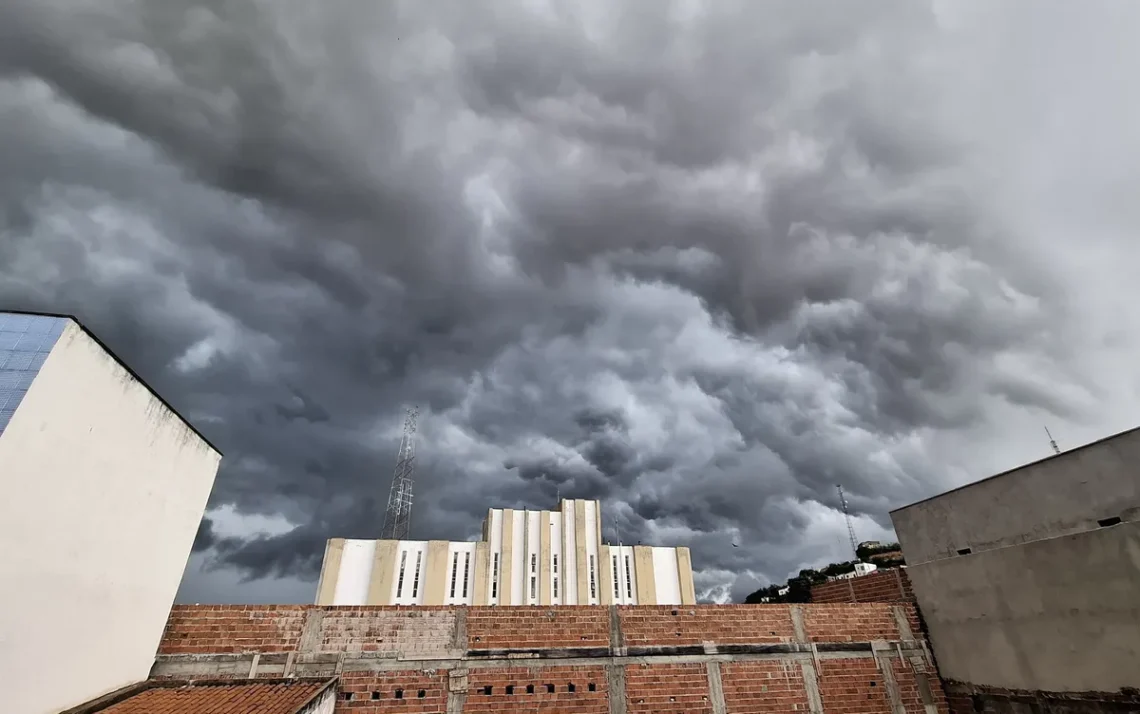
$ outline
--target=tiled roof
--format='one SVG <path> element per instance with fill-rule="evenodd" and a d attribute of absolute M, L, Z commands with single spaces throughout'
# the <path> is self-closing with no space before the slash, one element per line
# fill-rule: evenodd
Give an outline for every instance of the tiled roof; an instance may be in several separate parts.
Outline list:
<path fill-rule="evenodd" d="M 170 687 L 168 683 L 155 682 L 152 687 L 101 710 L 99 714 L 293 714 L 322 690 L 330 685 L 329 681 L 298 680 L 289 682 L 181 683 Z"/>

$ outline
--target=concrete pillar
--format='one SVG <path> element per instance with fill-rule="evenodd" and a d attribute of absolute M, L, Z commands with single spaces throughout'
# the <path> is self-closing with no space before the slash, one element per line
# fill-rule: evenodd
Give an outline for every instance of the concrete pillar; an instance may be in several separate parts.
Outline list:
<path fill-rule="evenodd" d="M 344 538 L 333 538 L 326 541 L 326 549 L 318 584 L 316 601 L 316 605 L 332 605 L 345 542 Z"/>
<path fill-rule="evenodd" d="M 509 605 L 513 604 L 512 586 L 513 582 L 512 567 L 514 556 L 513 549 L 514 517 L 514 509 L 504 509 L 499 570 L 498 601 L 500 605 Z"/>
<path fill-rule="evenodd" d="M 424 605 L 443 605 L 447 592 L 447 587 L 450 577 L 450 563 L 448 557 L 449 541 L 431 540 L 427 544 L 424 580 Z"/>
<path fill-rule="evenodd" d="M 612 558 L 609 546 L 603 545 L 599 545 L 598 551 L 599 589 L 599 604 L 604 605 L 611 605 L 613 602 L 613 591 L 614 587 L 613 580 Z"/>
<path fill-rule="evenodd" d="M 728 714 L 724 697 L 723 686 L 719 662 L 711 661 L 706 663 L 706 667 L 708 683 L 709 696 L 713 714 Z"/>
<path fill-rule="evenodd" d="M 393 540 L 379 540 L 376 544 L 370 582 L 366 601 L 367 605 L 391 605 L 392 597 L 396 565 L 396 555 L 398 551 L 399 541 Z"/>
<path fill-rule="evenodd" d="M 484 606 L 489 604 L 488 595 L 488 577 L 490 564 L 489 543 L 484 541 L 476 543 L 473 569 L 474 585 L 472 604 L 476 606 Z"/>
<path fill-rule="evenodd" d="M 584 605 L 589 603 L 589 574 L 587 560 L 586 540 L 587 536 L 585 518 L 585 500 L 575 499 L 574 504 L 574 523 L 576 552 L 575 556 L 577 585 L 577 604 Z"/>
<path fill-rule="evenodd" d="M 634 562 L 636 573 L 637 601 L 639 605 L 651 605 L 656 604 L 655 578 L 653 564 L 652 549 L 648 546 L 633 546 Z"/>
<path fill-rule="evenodd" d="M 552 544 L 551 511 L 542 510 L 540 516 L 539 581 L 539 605 L 552 605 L 551 584 L 551 562 Z"/>
<path fill-rule="evenodd" d="M 681 601 L 681 605 L 691 605 L 696 603 L 690 551 L 688 547 L 681 546 L 676 548 L 676 554 L 680 587 Z"/>

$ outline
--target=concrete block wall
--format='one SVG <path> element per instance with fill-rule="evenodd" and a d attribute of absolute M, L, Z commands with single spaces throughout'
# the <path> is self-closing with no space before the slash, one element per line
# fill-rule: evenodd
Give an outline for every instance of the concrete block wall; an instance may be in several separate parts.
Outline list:
<path fill-rule="evenodd" d="M 904 568 L 894 568 L 886 570 L 876 571 L 866 576 L 823 583 L 811 587 L 811 602 L 816 603 L 828 603 L 851 602 L 859 603 L 876 602 L 914 602 L 914 595 L 909 576 Z"/>
<path fill-rule="evenodd" d="M 784 712 L 863 714 L 948 714 L 947 703 L 924 641 L 913 626 L 914 607 L 904 604 L 686 606 L 450 607 L 178 606 L 173 610 L 151 675 L 156 678 L 339 677 L 337 713 L 396 711 L 445 713 L 519 711 L 623 714 L 627 712 L 706 712 L 710 714 Z"/>

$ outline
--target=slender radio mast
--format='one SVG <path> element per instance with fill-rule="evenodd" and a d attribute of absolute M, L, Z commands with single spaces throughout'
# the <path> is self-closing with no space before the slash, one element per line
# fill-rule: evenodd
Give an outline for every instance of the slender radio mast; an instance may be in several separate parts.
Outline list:
<path fill-rule="evenodd" d="M 1046 425 L 1045 430 L 1049 439 L 1050 444 L 1055 454 L 1059 454 L 1062 452 L 1059 448 L 1057 443 L 1049 431 Z"/>
<path fill-rule="evenodd" d="M 848 505 L 841 485 L 837 485 L 837 487 L 843 511 L 845 518 L 851 546 L 856 559 L 858 561 L 858 548 L 857 541 L 851 517 L 849 512 Z"/>
<path fill-rule="evenodd" d="M 417 428 L 418 406 L 407 409 L 396 465 L 392 482 L 383 526 L 380 539 L 405 540 L 409 534 L 415 464 L 415 433 Z"/>

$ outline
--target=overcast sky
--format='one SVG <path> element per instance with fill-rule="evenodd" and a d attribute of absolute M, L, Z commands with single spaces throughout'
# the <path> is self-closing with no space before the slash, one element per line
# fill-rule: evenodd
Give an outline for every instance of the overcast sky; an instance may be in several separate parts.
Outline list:
<path fill-rule="evenodd" d="M 723 602 L 797 570 L 850 556 L 834 485 L 847 489 L 859 538 L 890 538 L 889 509 L 1049 454 L 1044 424 L 1066 448 L 1137 425 L 1140 347 L 1140 83 L 1140 2 L 868 2 L 435 0 L 185 0 L 4 0 L 0 5 L 0 306 L 75 312 L 226 454 L 179 598 L 184 601 L 311 602 L 325 538 L 378 536 L 405 404 L 422 406 L 413 538 L 474 538 L 486 507 L 551 508 L 557 496 L 602 499 L 607 540 L 691 546 L 699 595 Z"/>

